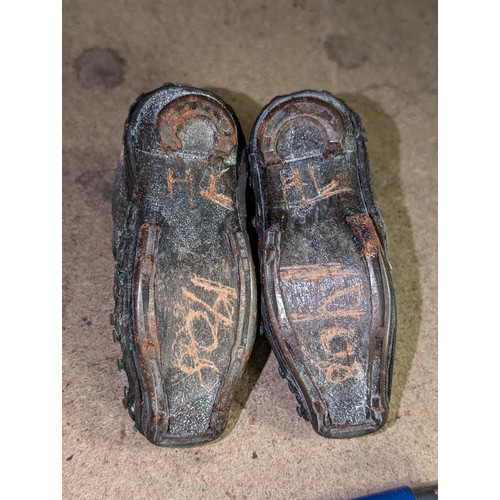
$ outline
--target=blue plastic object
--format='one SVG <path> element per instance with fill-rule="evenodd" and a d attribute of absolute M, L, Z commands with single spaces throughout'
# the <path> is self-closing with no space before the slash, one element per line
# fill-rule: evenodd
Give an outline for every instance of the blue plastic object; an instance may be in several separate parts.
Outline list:
<path fill-rule="evenodd" d="M 354 500 L 416 500 L 415 495 L 409 487 L 405 487 L 383 492 L 367 496 L 359 497 Z"/>

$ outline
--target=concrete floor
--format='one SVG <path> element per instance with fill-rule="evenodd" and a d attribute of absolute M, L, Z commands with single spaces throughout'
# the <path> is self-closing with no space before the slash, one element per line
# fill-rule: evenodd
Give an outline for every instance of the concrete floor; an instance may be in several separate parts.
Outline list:
<path fill-rule="evenodd" d="M 64 260 L 63 283 L 63 496 L 67 499 L 199 499 L 203 498 L 260 499 L 345 499 L 394 486 L 437 480 L 437 2 L 433 0 L 283 1 L 249 1 L 67 0 L 63 2 L 64 24 L 63 33 L 63 240 Z M 348 440 L 321 439 L 295 412 L 295 398 L 278 374 L 277 364 L 265 340 L 259 338 L 233 408 L 229 431 L 219 442 L 192 449 L 160 449 L 132 430 L 132 422 L 120 402 L 126 377 L 115 369 L 120 347 L 112 342 L 108 316 L 112 309 L 111 192 L 115 166 L 121 147 L 122 128 L 130 104 L 140 93 L 154 89 L 165 82 L 187 83 L 214 91 L 234 107 L 247 135 L 260 109 L 276 95 L 307 88 L 328 90 L 344 99 L 361 117 L 369 137 L 368 147 L 379 205 L 389 233 L 389 258 L 393 267 L 399 307 L 399 325 L 391 415 L 388 427 L 376 434 Z"/>

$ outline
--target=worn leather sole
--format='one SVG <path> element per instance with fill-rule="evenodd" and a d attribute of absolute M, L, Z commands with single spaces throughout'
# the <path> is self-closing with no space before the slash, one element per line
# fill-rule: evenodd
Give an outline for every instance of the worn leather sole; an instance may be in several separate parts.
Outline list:
<path fill-rule="evenodd" d="M 359 119 L 342 101 L 325 92 L 304 91 L 274 99 L 262 112 L 253 128 L 250 144 L 251 179 L 256 199 L 262 286 L 262 309 L 266 333 L 279 362 L 281 375 L 286 378 L 299 403 L 298 411 L 321 436 L 336 438 L 357 436 L 375 431 L 383 426 L 388 416 L 396 320 L 395 299 L 390 269 L 386 256 L 386 238 L 383 223 L 376 206 L 372 192 L 364 132 Z"/>
<path fill-rule="evenodd" d="M 256 305 L 254 271 L 246 229 L 245 194 L 247 175 L 243 135 L 233 112 L 215 95 L 198 89 L 173 85 L 167 85 L 140 97 L 131 108 L 124 130 L 124 148 L 119 167 L 114 197 L 114 254 L 116 259 L 114 333 L 122 348 L 123 359 L 118 362 L 126 371 L 130 387 L 125 389 L 124 402 L 138 429 L 152 443 L 164 446 L 194 445 L 213 440 L 224 432 L 233 395 L 249 356 L 254 341 Z"/>

